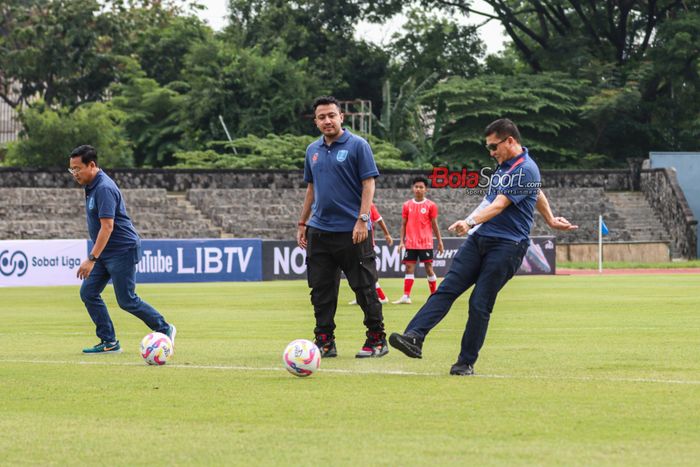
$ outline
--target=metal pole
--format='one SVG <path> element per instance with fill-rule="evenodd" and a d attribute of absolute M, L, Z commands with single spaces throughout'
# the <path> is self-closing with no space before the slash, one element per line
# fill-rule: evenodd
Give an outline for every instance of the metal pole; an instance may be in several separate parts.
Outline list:
<path fill-rule="evenodd" d="M 229 142 L 233 143 L 231 136 L 222 116 L 223 115 L 219 115 L 219 120 L 224 130 Z M 234 154 L 238 155 L 236 148 L 231 144 Z"/>

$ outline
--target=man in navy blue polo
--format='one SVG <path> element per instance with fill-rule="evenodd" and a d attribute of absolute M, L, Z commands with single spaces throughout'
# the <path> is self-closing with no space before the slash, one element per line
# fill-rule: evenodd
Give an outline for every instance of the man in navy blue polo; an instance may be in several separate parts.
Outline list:
<path fill-rule="evenodd" d="M 529 235 L 534 219 L 534 209 L 538 207 L 549 227 L 560 230 L 571 230 L 577 228 L 561 217 L 554 217 L 545 196 L 540 189 L 540 174 L 537 165 L 522 145 L 519 130 L 513 122 L 507 119 L 500 119 L 491 123 L 485 130 L 486 146 L 499 165 L 491 178 L 488 192 L 482 204 L 464 220 L 457 221 L 448 228 L 460 235 L 470 232 L 469 236 L 457 252 L 450 269 L 437 290 L 411 320 L 403 334 L 393 333 L 389 340 L 391 345 L 411 358 L 421 358 L 423 341 L 428 333 L 446 316 L 455 300 L 474 284 L 469 301 L 469 316 L 461 344 L 461 350 L 456 363 L 449 369 L 452 375 L 474 375 L 474 365 L 485 339 L 490 317 L 499 291 L 512 277 L 518 269 L 529 246 Z"/>
<path fill-rule="evenodd" d="M 315 317 L 315 342 L 324 358 L 338 356 L 334 334 L 339 285 L 342 270 L 355 294 L 357 301 L 364 313 L 364 323 L 367 328 L 365 343 L 357 354 L 357 358 L 382 357 L 388 353 L 381 305 L 375 289 L 377 278 L 373 245 L 368 233 L 371 228 L 369 215 L 375 189 L 375 178 L 379 175 L 370 146 L 367 141 L 342 127 L 343 117 L 338 101 L 334 97 L 327 96 L 316 99 L 313 105 L 315 123 L 323 135 L 306 149 L 304 178 L 308 185 L 298 226 L 297 239 L 299 246 L 306 249 L 307 275 Z"/>
<path fill-rule="evenodd" d="M 88 233 L 94 245 L 87 259 L 81 263 L 76 276 L 83 280 L 80 291 L 80 295 L 96 327 L 96 333 L 100 340 L 97 345 L 83 349 L 83 353 L 92 354 L 117 353 L 122 351 L 106 306 L 100 295 L 111 278 L 119 307 L 141 319 L 151 330 L 169 335 L 174 346 L 176 331 L 175 326 L 168 324 L 160 313 L 147 303 L 141 300 L 135 293 L 135 270 L 141 256 L 140 240 L 131 220 L 127 214 L 121 192 L 112 179 L 98 168 L 96 151 L 92 146 L 84 145 L 74 149 L 70 155 L 70 166 L 69 171 L 80 185 L 85 187 Z"/>

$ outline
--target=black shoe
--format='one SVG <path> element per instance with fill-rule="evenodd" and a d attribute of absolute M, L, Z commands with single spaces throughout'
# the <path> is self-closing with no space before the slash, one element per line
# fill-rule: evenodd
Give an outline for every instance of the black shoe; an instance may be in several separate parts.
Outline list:
<path fill-rule="evenodd" d="M 337 357 L 337 351 L 334 336 L 326 334 L 318 334 L 315 338 L 314 343 L 319 349 L 321 358 L 328 358 Z"/>
<path fill-rule="evenodd" d="M 367 338 L 361 350 L 356 354 L 356 358 L 377 358 L 382 357 L 389 352 L 388 345 L 386 339 L 386 334 L 383 332 L 375 332 L 367 331 Z"/>
<path fill-rule="evenodd" d="M 406 334 L 392 333 L 389 338 L 389 343 L 407 356 L 413 358 L 422 358 L 422 348 L 423 340 L 414 335 Z"/>
<path fill-rule="evenodd" d="M 474 368 L 473 364 L 470 364 L 457 362 L 451 367 L 450 371 L 450 375 L 469 376 L 474 375 Z"/>

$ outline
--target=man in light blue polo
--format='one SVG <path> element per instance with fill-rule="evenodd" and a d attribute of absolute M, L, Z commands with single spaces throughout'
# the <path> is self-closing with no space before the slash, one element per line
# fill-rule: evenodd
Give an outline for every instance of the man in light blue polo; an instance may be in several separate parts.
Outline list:
<path fill-rule="evenodd" d="M 391 345 L 411 358 L 421 358 L 423 341 L 428 333 L 446 316 L 455 300 L 474 284 L 469 301 L 469 315 L 457 362 L 449 369 L 452 375 L 474 375 L 474 365 L 485 339 L 490 317 L 498 293 L 517 271 L 529 246 L 529 235 L 534 219 L 534 210 L 536 206 L 550 227 L 559 230 L 571 230 L 577 228 L 561 217 L 554 217 L 545 196 L 540 189 L 540 174 L 537 165 L 522 145 L 519 130 L 513 122 L 507 119 L 500 119 L 491 123 L 485 130 L 486 147 L 499 166 L 492 176 L 487 195 L 481 205 L 464 220 L 457 221 L 448 228 L 460 235 L 471 233 L 459 249 L 447 274 L 437 290 L 411 320 L 403 334 L 393 333 L 389 340 Z"/>
<path fill-rule="evenodd" d="M 324 358 L 337 357 L 334 330 L 341 270 L 345 273 L 348 281 L 364 314 L 364 323 L 367 328 L 365 343 L 357 354 L 357 358 L 383 357 L 388 352 L 381 305 L 375 287 L 377 280 L 374 248 L 368 232 L 371 228 L 370 211 L 375 189 L 375 178 L 379 175 L 370 146 L 365 140 L 342 127 L 343 117 L 338 101 L 329 95 L 316 99 L 313 105 L 314 121 L 323 136 L 307 147 L 304 173 L 307 189 L 298 226 L 297 239 L 299 246 L 307 250 L 307 275 L 315 317 L 315 342 Z"/>
<path fill-rule="evenodd" d="M 100 340 L 97 345 L 83 349 L 83 353 L 90 354 L 120 353 L 121 348 L 106 306 L 100 295 L 111 278 L 119 307 L 141 319 L 151 330 L 169 335 L 174 347 L 176 331 L 175 326 L 167 323 L 161 314 L 135 294 L 135 270 L 141 256 L 140 239 L 126 211 L 121 192 L 112 179 L 97 167 L 97 152 L 92 146 L 84 145 L 74 149 L 70 155 L 70 172 L 78 184 L 85 187 L 88 233 L 94 245 L 87 259 L 81 263 L 76 276 L 83 280 L 80 295 L 96 327 L 96 333 Z"/>

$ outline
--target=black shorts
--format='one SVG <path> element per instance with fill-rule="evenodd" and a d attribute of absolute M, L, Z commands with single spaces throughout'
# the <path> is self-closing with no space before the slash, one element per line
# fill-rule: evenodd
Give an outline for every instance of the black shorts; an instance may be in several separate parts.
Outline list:
<path fill-rule="evenodd" d="M 419 261 L 425 263 L 432 263 L 433 259 L 433 249 L 406 249 L 402 261 L 404 263 L 415 263 Z"/>

